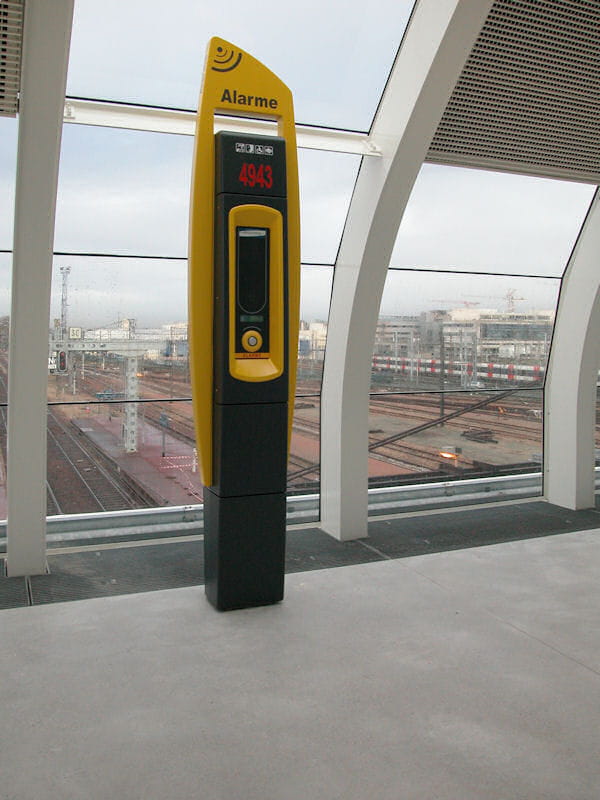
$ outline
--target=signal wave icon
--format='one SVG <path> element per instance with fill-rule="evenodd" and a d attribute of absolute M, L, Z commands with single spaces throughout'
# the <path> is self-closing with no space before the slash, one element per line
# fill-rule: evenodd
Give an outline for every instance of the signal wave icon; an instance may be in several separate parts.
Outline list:
<path fill-rule="evenodd" d="M 213 60 L 212 70 L 220 72 L 228 72 L 234 70 L 239 64 L 242 58 L 242 52 L 227 49 L 219 45 L 216 49 L 216 54 Z"/>

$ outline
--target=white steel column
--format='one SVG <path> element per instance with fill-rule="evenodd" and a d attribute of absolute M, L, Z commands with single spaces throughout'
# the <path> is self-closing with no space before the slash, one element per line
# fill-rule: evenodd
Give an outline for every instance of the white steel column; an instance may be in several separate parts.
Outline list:
<path fill-rule="evenodd" d="M 594 507 L 594 472 L 596 397 L 596 385 L 600 363 L 600 194 L 597 192 L 568 265 L 562 286 L 546 380 L 545 411 L 544 495 L 548 501 L 572 509 L 581 509 Z"/>
<path fill-rule="evenodd" d="M 370 140 L 382 153 L 382 158 L 363 158 L 349 212 L 335 268 L 322 394 L 321 471 L 321 523 L 324 530 L 341 540 L 366 537 L 367 530 L 368 402 L 373 345 L 380 302 L 391 254 L 401 220 L 416 178 L 452 91 L 490 9 L 493 0 L 418 0 L 373 125 Z"/>
<path fill-rule="evenodd" d="M 67 68 L 74 0 L 28 0 L 25 4 L 24 31 L 19 121 L 9 359 L 7 491 L 8 511 L 7 569 L 10 576 L 44 573 L 45 568 L 46 468 L 46 416 L 50 293 L 58 169 Z"/>

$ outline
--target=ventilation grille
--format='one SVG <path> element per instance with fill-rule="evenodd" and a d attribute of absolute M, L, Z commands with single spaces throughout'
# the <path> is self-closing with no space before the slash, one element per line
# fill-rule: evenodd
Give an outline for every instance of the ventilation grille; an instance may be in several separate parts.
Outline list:
<path fill-rule="evenodd" d="M 600 183 L 600 0 L 496 0 L 451 97 L 431 145 L 427 159 L 435 162 L 477 166 Z"/>
<path fill-rule="evenodd" d="M 20 76 L 21 54 L 23 23 L 23 0 L 0 0 L 0 116 L 15 116 L 18 110 L 18 99 L 20 84 Z"/>

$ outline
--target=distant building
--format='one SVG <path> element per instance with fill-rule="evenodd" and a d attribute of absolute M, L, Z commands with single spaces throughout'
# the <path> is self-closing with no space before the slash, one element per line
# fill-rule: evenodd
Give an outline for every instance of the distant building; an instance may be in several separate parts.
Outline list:
<path fill-rule="evenodd" d="M 514 361 L 537 363 L 546 360 L 554 323 L 554 311 L 536 311 L 527 313 L 501 312 L 494 309 L 478 309 L 467 307 L 454 309 L 435 309 L 422 313 L 418 317 L 398 316 L 381 316 L 377 325 L 374 346 L 374 355 L 401 358 L 420 357 L 460 362 L 491 361 Z"/>
<path fill-rule="evenodd" d="M 299 333 L 299 347 L 298 352 L 301 357 L 322 361 L 324 357 L 327 334 L 327 322 L 317 320 L 312 322 L 301 321 Z"/>
<path fill-rule="evenodd" d="M 419 316 L 381 316 L 378 321 L 375 336 L 374 355 L 385 355 L 397 357 L 410 357 L 419 351 L 420 336 L 419 325 Z"/>
<path fill-rule="evenodd" d="M 546 358 L 550 344 L 554 321 L 554 311 L 541 311 L 529 313 L 491 313 L 481 316 L 478 322 L 479 351 L 482 357 L 489 360 L 498 359 L 512 359 L 524 362 L 528 361 L 537 362 Z"/>

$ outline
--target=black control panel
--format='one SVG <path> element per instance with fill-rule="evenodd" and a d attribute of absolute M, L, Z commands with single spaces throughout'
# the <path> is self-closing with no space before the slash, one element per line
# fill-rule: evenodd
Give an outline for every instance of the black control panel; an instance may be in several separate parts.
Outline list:
<path fill-rule="evenodd" d="M 236 282 L 237 286 L 236 301 L 236 351 L 241 352 L 269 352 L 269 305 L 268 298 L 269 276 L 269 229 L 243 226 L 237 226 L 236 231 Z"/>
<path fill-rule="evenodd" d="M 288 388 L 287 369 L 280 376 L 266 382 L 244 382 L 231 375 L 230 354 L 232 350 L 241 358 L 252 359 L 269 358 L 276 341 L 273 333 L 275 316 L 270 302 L 271 268 L 283 270 L 284 297 L 287 297 L 287 239 L 285 223 L 286 215 L 286 156 L 284 139 L 268 136 L 250 136 L 240 133 L 220 132 L 215 135 L 215 190 L 214 334 L 213 389 L 216 402 L 228 404 L 286 401 Z M 283 257 L 272 262 L 276 244 L 268 223 L 230 225 L 230 218 L 238 207 L 267 206 L 283 216 L 283 243 L 278 245 Z M 287 322 L 283 321 L 283 352 L 287 352 Z M 235 282 L 235 303 L 232 309 L 228 300 L 232 292 L 231 281 Z M 232 253 L 235 253 L 235 264 L 232 270 Z M 230 312 L 236 316 L 231 324 Z"/>
<path fill-rule="evenodd" d="M 237 133 L 219 132 L 216 136 L 216 166 L 215 187 L 216 193 L 239 194 L 269 197 L 286 197 L 286 177 L 285 140 L 279 137 L 263 136 L 249 136 Z"/>

